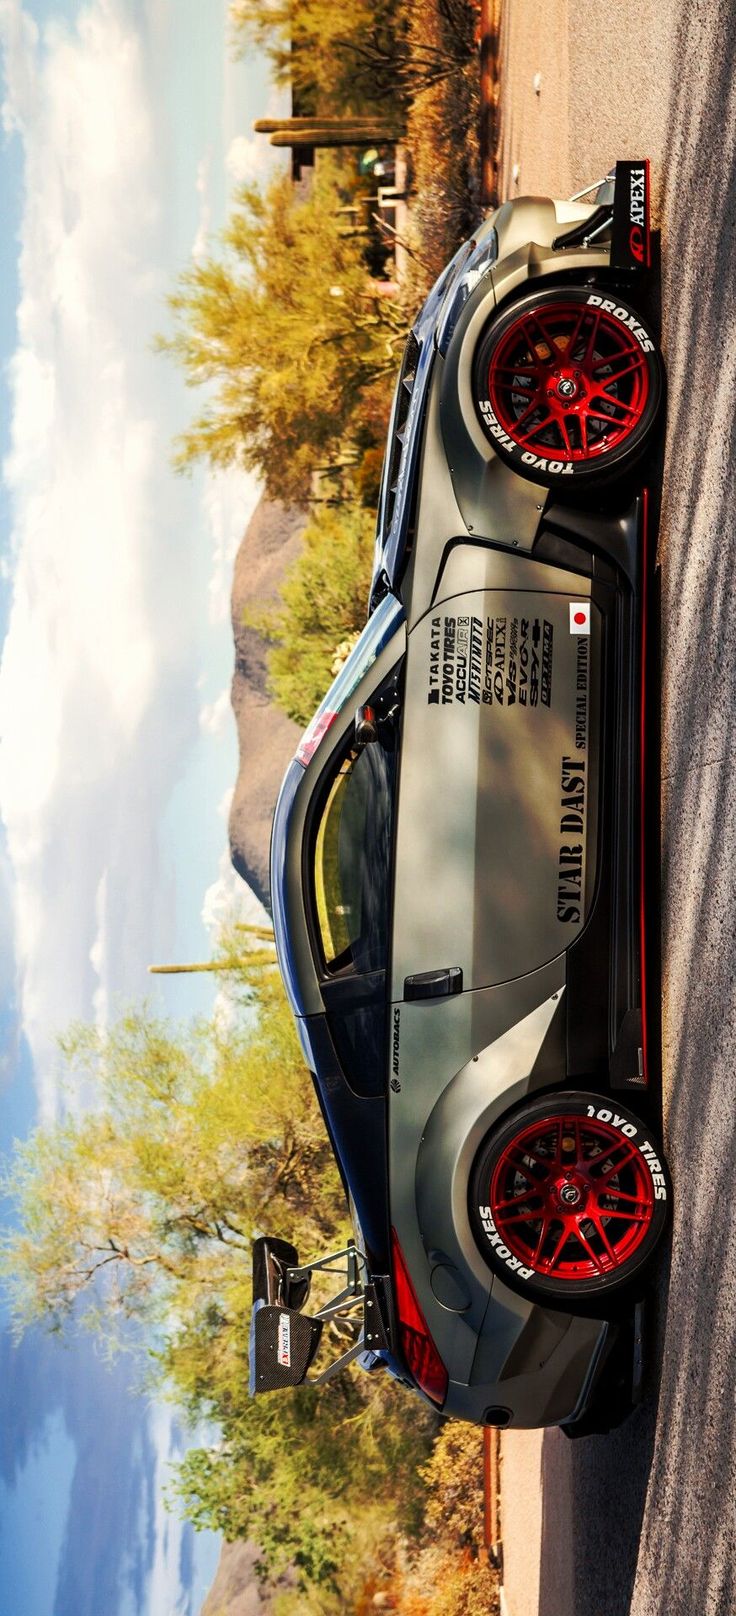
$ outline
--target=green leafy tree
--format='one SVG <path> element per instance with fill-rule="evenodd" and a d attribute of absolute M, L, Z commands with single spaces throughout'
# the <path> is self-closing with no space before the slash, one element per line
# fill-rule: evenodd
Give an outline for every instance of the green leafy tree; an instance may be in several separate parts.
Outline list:
<path fill-rule="evenodd" d="M 267 54 L 276 83 L 293 85 L 302 104 L 317 105 L 332 112 L 361 112 L 384 100 L 387 60 L 397 69 L 403 61 L 407 8 L 404 0 L 352 0 L 350 7 L 336 5 L 334 0 L 301 0 L 297 6 L 289 0 L 231 0 L 230 15 L 237 48 L 244 52 L 253 44 Z M 405 85 L 394 78 L 393 104 Z"/>
<path fill-rule="evenodd" d="M 285 1224 L 296 1216 L 310 1245 L 332 1238 L 344 1227 L 345 1200 L 276 970 L 267 967 L 245 968 L 246 994 L 257 1020 L 223 1028 L 217 1019 L 182 1034 L 143 1012 L 131 1012 L 107 1032 L 75 1027 L 62 1043 L 71 1068 L 95 1087 L 98 1106 L 51 1129 L 39 1129 L 17 1149 L 4 1186 L 19 1207 L 19 1226 L 3 1236 L 2 1265 L 11 1287 L 16 1317 L 22 1326 L 39 1318 L 58 1328 L 88 1297 L 108 1329 L 118 1318 L 184 1315 L 200 1296 L 206 1303 L 245 1269 L 251 1238 L 269 1217 Z"/>
<path fill-rule="evenodd" d="M 293 1238 L 305 1257 L 344 1243 L 348 1230 L 344 1195 L 267 939 L 246 939 L 234 928 L 222 943 L 218 964 L 233 987 L 232 1012 L 181 1033 L 145 1012 L 130 1012 L 106 1033 L 77 1026 L 63 1042 L 70 1068 L 95 1092 L 95 1109 L 35 1133 L 16 1149 L 2 1188 L 15 1201 L 17 1224 L 3 1236 L 1 1269 L 9 1283 L 17 1328 L 39 1321 L 58 1331 L 84 1321 L 112 1346 L 131 1339 L 148 1344 L 149 1379 L 194 1423 L 206 1419 L 218 1423 L 219 1442 L 186 1457 L 175 1491 L 179 1504 L 196 1524 L 259 1543 L 265 1574 L 296 1577 L 305 1612 L 314 1593 L 315 1609 L 341 1610 L 361 1552 L 372 1552 L 391 1529 L 395 1510 L 394 1475 L 405 1493 L 402 1518 L 412 1523 L 421 1486 L 416 1472 L 430 1445 L 431 1426 L 392 1384 L 351 1372 L 317 1391 L 253 1399 L 248 1394 L 248 1332 L 251 1299 L 250 1244 L 263 1229 Z"/>
<path fill-rule="evenodd" d="M 300 724 L 306 725 L 328 688 L 339 665 L 365 622 L 374 548 L 374 519 L 362 506 L 318 507 L 304 531 L 301 553 L 287 574 L 281 589 L 282 609 L 253 616 L 251 622 L 273 643 L 269 658 L 269 684 L 277 704 Z"/>
<path fill-rule="evenodd" d="M 375 441 L 376 394 L 380 400 L 378 419 L 384 423 L 406 325 L 406 316 L 393 298 L 383 295 L 366 276 L 359 243 L 346 234 L 338 212 L 341 199 L 333 168 L 326 164 L 308 197 L 298 195 L 287 176 L 277 178 L 263 197 L 255 188 L 243 188 L 221 242 L 222 252 L 186 269 L 169 301 L 174 318 L 174 335 L 157 339 L 157 346 L 181 362 L 188 385 L 205 387 L 206 408 L 180 440 L 177 463 L 184 468 L 203 456 L 218 466 L 236 462 L 261 473 L 270 495 L 300 504 L 312 495 L 314 475 L 354 461 Z"/>
<path fill-rule="evenodd" d="M 477 7 L 472 0 L 437 0 L 436 8 L 443 22 L 442 44 L 425 37 L 412 37 L 410 23 L 415 7 L 402 0 L 354 0 L 349 9 L 335 4 L 335 0 L 302 0 L 295 6 L 288 0 L 232 0 L 230 12 L 237 47 L 244 52 L 253 43 L 268 55 L 276 82 L 292 85 L 301 104 L 341 113 L 360 113 L 387 106 L 401 110 L 425 90 L 456 73 L 477 55 Z"/>

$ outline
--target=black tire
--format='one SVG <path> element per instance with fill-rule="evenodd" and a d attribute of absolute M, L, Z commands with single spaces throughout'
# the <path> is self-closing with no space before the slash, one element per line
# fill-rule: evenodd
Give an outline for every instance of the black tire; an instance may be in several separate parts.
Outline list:
<path fill-rule="evenodd" d="M 651 1130 L 618 1101 L 588 1092 L 557 1093 L 526 1102 L 490 1133 L 480 1150 L 471 1176 L 469 1206 L 471 1224 L 480 1249 L 491 1268 L 511 1287 L 531 1299 L 569 1308 L 627 1290 L 650 1262 L 667 1222 L 672 1197 L 669 1174 Z"/>
<path fill-rule="evenodd" d="M 591 287 L 559 285 L 547 290 L 536 290 L 513 302 L 487 327 L 477 346 L 473 367 L 473 394 L 481 426 L 497 454 L 520 474 L 551 487 L 575 487 L 604 484 L 627 475 L 642 457 L 656 425 L 663 397 L 663 368 L 655 339 L 642 317 L 612 292 Z"/>

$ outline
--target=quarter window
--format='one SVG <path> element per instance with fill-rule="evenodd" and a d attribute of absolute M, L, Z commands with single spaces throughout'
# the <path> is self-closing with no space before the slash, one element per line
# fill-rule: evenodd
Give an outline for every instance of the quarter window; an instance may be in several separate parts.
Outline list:
<path fill-rule="evenodd" d="M 378 738 L 359 750 L 351 739 L 341 756 L 327 787 L 313 845 L 313 892 L 316 923 L 324 966 L 330 975 L 347 970 L 361 975 L 385 968 L 388 949 L 391 857 L 396 769 L 396 681 L 375 698 Z"/>

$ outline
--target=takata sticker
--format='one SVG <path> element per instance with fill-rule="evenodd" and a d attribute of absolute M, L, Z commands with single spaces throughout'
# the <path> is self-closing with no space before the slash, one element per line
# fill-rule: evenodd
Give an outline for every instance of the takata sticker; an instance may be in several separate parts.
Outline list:
<path fill-rule="evenodd" d="M 290 1319 L 288 1314 L 283 1312 L 279 1315 L 278 1332 L 278 1340 L 277 1355 L 279 1364 L 290 1369 L 291 1365 Z"/>
<path fill-rule="evenodd" d="M 570 602 L 569 606 L 570 622 L 570 633 L 576 635 L 590 635 L 591 630 L 590 607 L 590 602 Z"/>

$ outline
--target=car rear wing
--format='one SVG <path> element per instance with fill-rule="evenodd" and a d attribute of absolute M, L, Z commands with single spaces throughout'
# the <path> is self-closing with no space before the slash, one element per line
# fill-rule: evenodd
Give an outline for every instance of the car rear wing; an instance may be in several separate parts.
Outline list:
<path fill-rule="evenodd" d="M 353 1242 L 336 1252 L 300 1265 L 296 1248 L 282 1240 L 263 1236 L 253 1244 L 253 1306 L 250 1331 L 250 1391 L 252 1395 L 302 1384 L 321 1385 L 365 1352 L 378 1352 L 389 1345 L 375 1286 L 369 1281 L 366 1258 Z M 337 1293 L 311 1316 L 303 1311 L 314 1273 L 339 1275 L 345 1281 Z M 317 1374 L 308 1375 L 318 1350 L 325 1326 L 334 1325 L 334 1332 L 350 1343 Z"/>
<path fill-rule="evenodd" d="M 576 201 L 595 190 L 598 205 L 589 217 L 555 238 L 552 244 L 555 250 L 584 246 L 605 235 L 610 233 L 611 250 L 610 263 L 612 268 L 627 273 L 648 270 L 651 265 L 650 198 L 649 159 L 618 160 L 613 171 L 603 179 L 575 194 L 571 201 Z"/>

